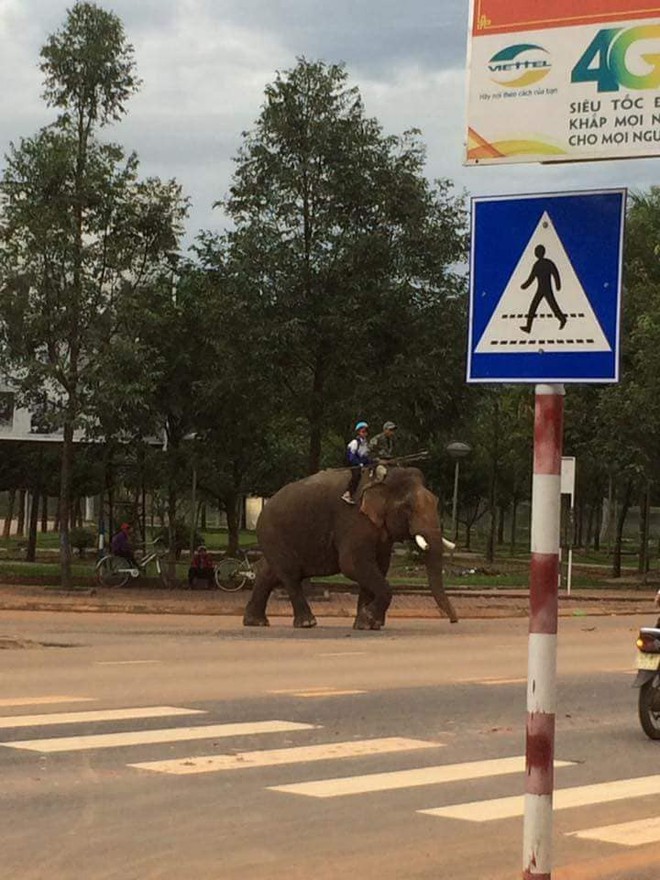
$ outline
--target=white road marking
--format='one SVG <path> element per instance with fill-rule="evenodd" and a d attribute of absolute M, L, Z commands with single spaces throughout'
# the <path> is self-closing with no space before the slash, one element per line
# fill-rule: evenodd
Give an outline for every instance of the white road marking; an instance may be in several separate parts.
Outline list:
<path fill-rule="evenodd" d="M 323 657 L 332 657 L 355 656 L 361 656 L 366 655 L 367 652 L 363 651 L 350 652 L 349 650 L 344 652 L 340 652 L 320 653 L 316 656 Z"/>
<path fill-rule="evenodd" d="M 573 836 L 584 839 L 600 841 L 631 847 L 660 842 L 660 818 L 656 817 L 625 823 L 598 827 L 570 833 L 566 836 Z"/>
<path fill-rule="evenodd" d="M 205 710 L 198 710 L 165 706 L 158 706 L 154 707 L 140 707 L 128 709 L 106 710 L 96 710 L 66 713 L 55 713 L 36 715 L 29 715 L 7 716 L 0 717 L 0 728 L 10 728 L 77 723 L 127 720 L 201 714 L 207 714 Z"/>
<path fill-rule="evenodd" d="M 330 686 L 313 686 L 301 686 L 297 688 L 270 690 L 267 692 L 271 694 L 281 695 L 292 694 L 292 695 L 313 690 L 317 692 L 324 691 L 330 691 L 334 688 Z"/>
<path fill-rule="evenodd" d="M 487 679 L 485 679 L 478 682 L 483 685 L 490 686 L 500 685 L 504 684 L 525 683 L 527 682 L 527 678 L 521 677 L 515 678 Z"/>
<path fill-rule="evenodd" d="M 4 698 L 0 700 L 0 707 L 19 707 L 33 705 L 51 705 L 67 703 L 88 702 L 96 701 L 95 698 L 87 697 L 78 697 L 62 695 L 53 695 L 53 696 Z"/>
<path fill-rule="evenodd" d="M 284 695 L 295 696 L 303 698 L 339 696 L 363 694 L 368 692 L 364 690 L 350 689 L 343 690 L 321 687 L 316 688 L 283 690 L 268 691 L 268 693 L 279 695 Z"/>
<path fill-rule="evenodd" d="M 507 758 L 447 765 L 439 765 L 415 769 L 307 782 L 270 787 L 270 790 L 319 798 L 328 798 L 354 794 L 358 794 L 482 778 L 513 773 L 520 773 L 525 771 L 525 756 L 516 756 Z M 556 766 L 567 766 L 569 762 L 556 762 Z"/>
<path fill-rule="evenodd" d="M 503 678 L 485 678 L 481 677 L 479 678 L 456 679 L 454 683 L 467 683 L 485 685 L 494 685 L 516 683 L 527 683 L 527 677 Z"/>
<path fill-rule="evenodd" d="M 161 662 L 160 660 L 129 660 L 125 661 L 96 661 L 93 665 L 129 665 L 152 664 L 157 664 Z"/>
<path fill-rule="evenodd" d="M 151 771 L 180 775 L 272 766 L 384 754 L 438 747 L 437 743 L 394 737 L 378 739 L 330 743 L 308 746 L 238 753 L 234 755 L 214 755 L 153 762 L 130 764 L 128 766 Z"/>
<path fill-rule="evenodd" d="M 276 732 L 310 729 L 317 727 L 313 725 L 281 721 L 264 721 L 262 722 L 234 723 L 194 727 L 174 728 L 60 738 L 7 742 L 0 743 L 4 747 L 51 753 L 122 747 L 137 745 L 219 738 Z"/>
<path fill-rule="evenodd" d="M 552 804 L 555 810 L 605 803 L 634 798 L 660 794 L 660 775 L 626 779 L 591 785 L 555 790 Z M 483 822 L 522 816 L 524 812 L 524 796 L 516 796 L 504 798 L 451 805 L 439 808 L 417 811 L 424 814 L 475 822 Z"/>

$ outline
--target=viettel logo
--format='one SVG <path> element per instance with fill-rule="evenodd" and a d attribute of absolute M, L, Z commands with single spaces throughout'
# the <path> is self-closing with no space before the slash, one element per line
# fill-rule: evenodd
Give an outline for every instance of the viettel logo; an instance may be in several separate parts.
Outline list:
<path fill-rule="evenodd" d="M 536 83 L 545 77 L 550 71 L 552 66 L 548 57 L 547 50 L 540 46 L 532 44 L 519 44 L 505 48 L 497 53 L 490 59 L 488 67 L 492 80 L 499 85 L 508 87 L 521 88 Z"/>

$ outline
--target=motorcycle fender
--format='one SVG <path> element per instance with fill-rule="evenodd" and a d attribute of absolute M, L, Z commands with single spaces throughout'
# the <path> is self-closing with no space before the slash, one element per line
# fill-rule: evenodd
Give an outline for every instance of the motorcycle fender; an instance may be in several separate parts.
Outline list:
<path fill-rule="evenodd" d="M 649 682 L 658 674 L 658 670 L 638 670 L 636 677 L 631 687 L 640 688 L 645 684 Z"/>

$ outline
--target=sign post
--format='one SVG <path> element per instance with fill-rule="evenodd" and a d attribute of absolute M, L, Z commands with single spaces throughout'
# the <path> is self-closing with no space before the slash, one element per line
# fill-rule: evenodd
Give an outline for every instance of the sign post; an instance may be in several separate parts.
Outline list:
<path fill-rule="evenodd" d="M 526 775 L 523 854 L 524 880 L 549 880 L 552 860 L 552 842 L 555 722 L 559 554 L 562 444 L 563 430 L 563 386 L 538 384 L 535 391 L 534 460 L 531 527 L 530 606 L 529 631 L 526 741 Z"/>
<path fill-rule="evenodd" d="M 621 273 L 625 190 L 597 192 L 473 199 L 469 334 L 467 381 L 473 383 L 526 383 L 535 384 L 534 457 L 531 533 L 530 599 L 526 739 L 526 771 L 523 846 L 523 880 L 551 880 L 558 603 L 562 477 L 563 404 L 564 384 L 618 382 Z"/>

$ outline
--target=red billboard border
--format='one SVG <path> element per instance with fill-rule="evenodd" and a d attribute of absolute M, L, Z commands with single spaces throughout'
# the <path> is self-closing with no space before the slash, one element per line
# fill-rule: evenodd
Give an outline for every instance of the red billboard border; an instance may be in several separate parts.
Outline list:
<path fill-rule="evenodd" d="M 542 3 L 533 4 L 526 0 L 474 0 L 473 35 L 478 36 L 493 34 L 574 26 L 588 24 L 639 19 L 660 18 L 660 5 L 657 0 L 634 0 L 635 8 L 631 10 L 625 0 L 580 0 L 581 11 L 577 13 L 575 0 L 546 0 Z M 541 17 L 534 18 L 535 13 L 541 13 Z"/>

